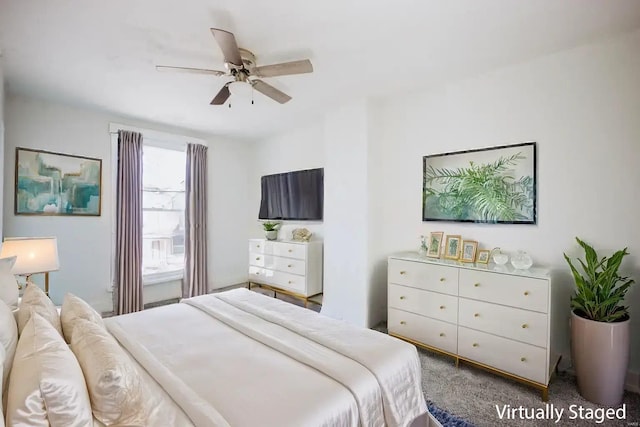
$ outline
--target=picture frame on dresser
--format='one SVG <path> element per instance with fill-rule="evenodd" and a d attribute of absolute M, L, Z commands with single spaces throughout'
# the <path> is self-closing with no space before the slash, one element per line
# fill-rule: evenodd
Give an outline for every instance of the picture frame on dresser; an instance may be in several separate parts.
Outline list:
<path fill-rule="evenodd" d="M 441 248 L 442 240 L 445 232 L 440 231 L 438 232 L 432 232 L 430 233 L 428 249 L 426 255 L 428 257 L 435 258 L 439 258 L 441 254 Z"/>
<path fill-rule="evenodd" d="M 460 256 L 461 250 L 462 237 L 459 235 L 447 235 L 446 240 L 444 257 L 445 259 L 458 260 Z"/>
<path fill-rule="evenodd" d="M 478 243 L 477 241 L 463 240 L 462 245 L 460 260 L 462 262 L 472 263 L 475 262 Z"/>
<path fill-rule="evenodd" d="M 477 251 L 476 262 L 476 263 L 483 264 L 488 264 L 490 259 L 490 253 L 491 251 L 487 249 L 481 249 Z"/>

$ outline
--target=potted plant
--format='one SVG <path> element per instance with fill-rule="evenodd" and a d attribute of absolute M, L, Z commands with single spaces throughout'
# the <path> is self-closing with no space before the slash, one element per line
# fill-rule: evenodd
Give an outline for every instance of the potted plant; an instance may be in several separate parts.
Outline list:
<path fill-rule="evenodd" d="M 577 242 L 584 250 L 586 260 L 578 259 L 582 272 L 581 274 L 565 253 L 564 256 L 570 267 L 575 281 L 576 289 L 571 299 L 571 352 L 580 394 L 591 402 L 610 407 L 617 406 L 622 402 L 626 373 L 628 368 L 630 336 L 628 307 L 623 306 L 625 296 L 634 280 L 619 275 L 618 270 L 624 257 L 629 254 L 626 248 L 617 251 L 609 257 L 599 258 L 595 250 L 588 244 L 576 238 Z"/>
<path fill-rule="evenodd" d="M 276 240 L 278 235 L 278 231 L 280 227 L 281 223 L 278 222 L 266 221 L 262 223 L 263 228 L 265 232 L 265 235 L 268 240 Z"/>

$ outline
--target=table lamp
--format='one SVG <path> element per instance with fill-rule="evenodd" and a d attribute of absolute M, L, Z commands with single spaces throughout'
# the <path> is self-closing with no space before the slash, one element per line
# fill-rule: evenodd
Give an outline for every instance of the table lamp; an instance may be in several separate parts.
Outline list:
<path fill-rule="evenodd" d="M 59 262 L 56 237 L 20 237 L 18 238 L 5 238 L 0 251 L 0 258 L 15 256 L 17 257 L 16 261 L 12 269 L 12 274 L 25 276 L 29 284 L 31 275 L 45 273 L 45 292 L 48 296 L 49 290 L 49 272 L 59 270 Z"/>

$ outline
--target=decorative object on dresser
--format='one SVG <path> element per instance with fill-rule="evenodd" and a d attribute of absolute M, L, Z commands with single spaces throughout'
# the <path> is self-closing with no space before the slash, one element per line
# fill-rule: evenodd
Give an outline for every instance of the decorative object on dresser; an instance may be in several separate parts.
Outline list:
<path fill-rule="evenodd" d="M 462 244 L 462 249 L 460 259 L 460 261 L 464 262 L 471 263 L 475 262 L 475 259 L 477 250 L 478 242 L 474 241 L 464 240 Z"/>
<path fill-rule="evenodd" d="M 439 258 L 441 253 L 441 246 L 444 233 L 440 231 L 441 232 L 431 232 L 430 235 L 428 248 L 427 255 L 429 257 L 435 258 Z"/>
<path fill-rule="evenodd" d="M 471 264 L 457 264 L 446 260 L 424 259 L 411 251 L 390 256 L 388 262 L 388 333 L 413 343 L 421 347 L 454 357 L 457 363 L 463 361 L 532 386 L 542 391 L 543 400 L 547 401 L 550 378 L 559 361 L 559 356 L 553 352 L 551 334 L 557 329 L 552 304 L 555 304 L 549 271 L 542 269 L 532 269 L 525 272 L 502 266 L 503 272 L 488 270 L 486 266 L 479 268 Z"/>
<path fill-rule="evenodd" d="M 312 236 L 312 232 L 305 228 L 297 228 L 292 231 L 292 240 L 302 242 L 308 242 Z"/>
<path fill-rule="evenodd" d="M 30 282 L 30 277 L 34 274 L 45 274 L 44 290 L 47 295 L 49 294 L 49 272 L 59 270 L 59 261 L 56 237 L 19 237 L 14 238 L 5 238 L 0 253 L 0 258 L 16 256 L 16 261 L 11 272 L 16 275 L 22 275 L 26 277 L 26 283 Z"/>
<path fill-rule="evenodd" d="M 481 264 L 488 264 L 490 259 L 490 253 L 491 251 L 487 249 L 479 249 L 477 253 L 476 259 L 476 263 Z"/>
<path fill-rule="evenodd" d="M 518 144 L 423 156 L 423 198 L 422 215 L 423 221 L 441 221 L 532 224 L 536 224 L 536 142 Z"/>
<path fill-rule="evenodd" d="M 420 238 L 420 246 L 418 252 L 421 256 L 426 256 L 426 255 L 428 252 L 427 237 L 423 235 L 421 235 Z"/>
<path fill-rule="evenodd" d="M 569 265 L 575 281 L 576 289 L 571 299 L 571 351 L 580 393 L 585 399 L 597 404 L 610 407 L 619 406 L 623 399 L 625 378 L 629 362 L 630 330 L 630 319 L 628 307 L 623 306 L 625 295 L 635 280 L 619 275 L 618 270 L 624 257 L 629 254 L 626 248 L 617 251 L 609 257 L 599 258 L 593 247 L 576 237 L 585 254 L 585 260 L 578 259 L 582 269 L 582 273 L 578 271 L 568 256 L 564 254 L 565 259 Z"/>
<path fill-rule="evenodd" d="M 278 222 L 266 221 L 262 223 L 263 228 L 265 232 L 265 236 L 267 240 L 277 240 L 278 235 L 278 231 L 281 225 L 282 224 Z"/>
<path fill-rule="evenodd" d="M 519 250 L 511 257 L 511 263 L 513 267 L 519 270 L 525 270 L 529 268 L 533 265 L 533 261 L 526 251 Z"/>
<path fill-rule="evenodd" d="M 502 252 L 500 248 L 496 246 L 491 252 L 491 256 L 495 264 L 499 266 L 503 266 L 504 265 L 508 262 L 509 258 L 508 254 Z"/>
<path fill-rule="evenodd" d="M 460 235 L 447 235 L 446 240 L 444 258 L 454 260 L 458 260 L 460 256 L 461 249 L 462 239 Z"/>
<path fill-rule="evenodd" d="M 323 263 L 323 247 L 321 241 L 298 242 L 290 241 L 272 241 L 261 239 L 250 239 L 249 244 L 249 271 L 248 288 L 253 284 L 281 293 L 302 299 L 306 306 L 310 298 L 322 293 L 323 289 L 322 277 Z"/>
<path fill-rule="evenodd" d="M 16 152 L 14 211 L 16 215 L 61 215 L 84 216 L 101 216 L 101 173 L 102 159 L 92 158 L 17 147 Z"/>

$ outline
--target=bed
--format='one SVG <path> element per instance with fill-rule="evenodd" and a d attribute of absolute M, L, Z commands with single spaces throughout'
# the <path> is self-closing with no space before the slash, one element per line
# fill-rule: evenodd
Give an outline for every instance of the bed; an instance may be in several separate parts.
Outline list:
<path fill-rule="evenodd" d="M 154 426 L 270 427 L 339 426 L 400 426 L 423 427 L 439 425 L 428 413 L 421 387 L 421 366 L 415 347 L 387 335 L 328 318 L 306 309 L 244 289 L 235 290 L 186 299 L 179 303 L 103 320 L 104 327 L 124 351 L 131 363 L 143 378 L 145 399 L 148 409 L 143 425 Z M 106 425 L 94 418 L 94 426 Z"/>

